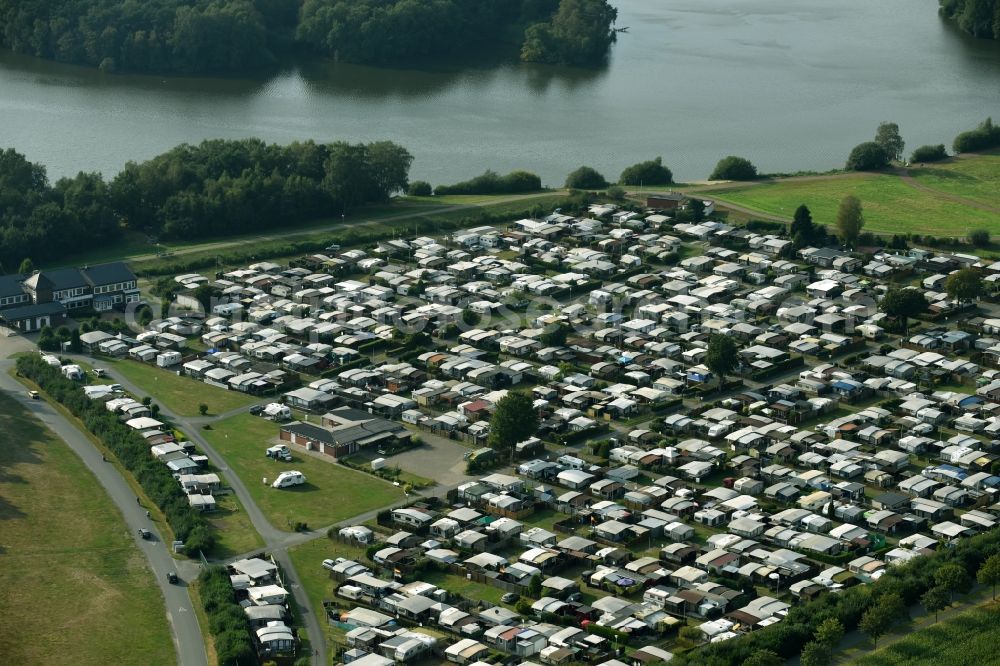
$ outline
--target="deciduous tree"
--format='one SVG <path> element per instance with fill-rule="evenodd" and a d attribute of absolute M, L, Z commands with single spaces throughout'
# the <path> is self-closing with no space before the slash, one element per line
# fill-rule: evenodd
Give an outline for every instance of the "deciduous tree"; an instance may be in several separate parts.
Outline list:
<path fill-rule="evenodd" d="M 921 597 L 921 603 L 928 612 L 934 613 L 936 623 L 938 619 L 938 613 L 948 607 L 951 602 L 951 595 L 948 589 L 941 585 L 937 585 L 927 590 Z"/>
<path fill-rule="evenodd" d="M 515 445 L 533 435 L 537 429 L 538 423 L 538 416 L 533 407 L 531 397 L 524 393 L 510 390 L 507 395 L 499 400 L 490 421 L 490 428 L 488 441 L 491 447 L 503 453 L 509 453 L 512 458 Z"/>
<path fill-rule="evenodd" d="M 737 368 L 739 363 L 738 347 L 734 339 L 725 335 L 717 334 L 710 338 L 705 359 L 705 365 L 715 374 L 719 377 L 719 386 L 723 384 L 726 376 Z"/>
<path fill-rule="evenodd" d="M 881 146 L 887 156 L 892 160 L 901 160 L 905 144 L 900 134 L 898 124 L 891 122 L 882 122 L 877 129 L 874 142 Z"/>
<path fill-rule="evenodd" d="M 662 164 L 662 157 L 657 157 L 654 159 L 638 163 L 624 169 L 619 178 L 619 183 L 623 185 L 635 186 L 654 185 L 667 185 L 673 182 L 671 170 Z"/>
<path fill-rule="evenodd" d="M 595 190 L 607 187 L 608 184 L 604 176 L 595 169 L 588 166 L 581 166 L 568 175 L 565 182 L 565 187 L 573 189 Z"/>
<path fill-rule="evenodd" d="M 1000 555 L 993 555 L 986 560 L 979 569 L 977 573 L 977 579 L 981 584 L 991 586 L 993 599 L 996 599 L 996 588 L 1000 581 Z"/>
<path fill-rule="evenodd" d="M 840 236 L 846 245 L 853 247 L 864 225 L 863 207 L 860 201 L 855 195 L 848 195 L 841 200 L 838 211 L 837 220 L 837 225 Z"/>
<path fill-rule="evenodd" d="M 972 301 L 980 297 L 983 291 L 983 278 L 981 273 L 977 269 L 969 267 L 961 269 L 949 275 L 945 282 L 945 288 L 948 295 L 952 298 L 961 302 Z"/>
<path fill-rule="evenodd" d="M 751 161 L 745 158 L 736 156 L 728 156 L 721 159 L 716 166 L 709 178 L 711 180 L 724 180 L 747 181 L 754 180 L 758 177 L 757 168 Z"/>
<path fill-rule="evenodd" d="M 921 291 L 911 288 L 905 288 L 901 289 L 893 288 L 886 293 L 880 304 L 880 309 L 888 315 L 901 320 L 905 334 L 908 329 L 908 319 L 922 314 L 927 311 L 929 304 Z"/>

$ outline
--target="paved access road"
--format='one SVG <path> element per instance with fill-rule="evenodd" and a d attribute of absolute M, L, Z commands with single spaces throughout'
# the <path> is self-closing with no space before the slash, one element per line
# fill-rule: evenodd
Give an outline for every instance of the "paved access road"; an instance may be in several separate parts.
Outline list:
<path fill-rule="evenodd" d="M 207 666 L 208 662 L 204 646 L 204 640 L 186 584 L 197 575 L 197 567 L 190 562 L 174 560 L 155 525 L 146 515 L 147 508 L 139 505 L 132 489 L 123 478 L 117 466 L 103 460 L 101 454 L 79 429 L 44 400 L 31 400 L 27 395 L 27 390 L 8 374 L 15 363 L 10 359 L 0 361 L 0 389 L 9 393 L 58 436 L 79 456 L 105 489 L 111 499 L 118 507 L 130 532 L 148 561 L 163 595 L 179 664 L 186 666 Z M 148 541 L 139 538 L 138 531 L 141 527 L 153 532 L 154 538 Z M 180 582 L 175 585 L 167 582 L 168 572 L 177 572 Z"/>

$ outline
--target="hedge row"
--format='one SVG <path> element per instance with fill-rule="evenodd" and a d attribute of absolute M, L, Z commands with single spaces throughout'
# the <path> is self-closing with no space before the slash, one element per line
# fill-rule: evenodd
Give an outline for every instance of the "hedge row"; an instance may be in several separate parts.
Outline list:
<path fill-rule="evenodd" d="M 200 551 L 210 551 L 214 544 L 214 537 L 203 515 L 190 507 L 187 497 L 166 466 L 151 456 L 148 443 L 134 430 L 119 421 L 116 415 L 105 409 L 102 403 L 90 400 L 78 384 L 64 377 L 58 369 L 48 365 L 38 356 L 21 356 L 17 362 L 17 369 L 20 374 L 30 379 L 82 421 L 88 430 L 99 438 L 118 458 L 143 488 L 146 494 L 163 512 L 177 538 L 185 542 L 187 554 L 194 556 Z"/>
<path fill-rule="evenodd" d="M 889 594 L 899 595 L 907 606 L 915 605 L 927 590 L 935 586 L 934 573 L 946 564 L 958 564 L 973 578 L 985 559 L 1000 553 L 1000 529 L 956 542 L 929 555 L 915 558 L 907 563 L 889 568 L 881 578 L 872 584 L 854 586 L 837 594 L 826 592 L 812 601 L 795 603 L 782 622 L 735 639 L 707 645 L 688 654 L 676 656 L 672 663 L 677 666 L 697 665 L 702 666 L 728 666 L 742 663 L 758 650 L 770 650 L 784 658 L 791 658 L 799 654 L 806 643 L 812 640 L 814 632 L 823 621 L 830 618 L 837 618 L 849 632 L 857 627 L 862 615 L 882 597 Z"/>
<path fill-rule="evenodd" d="M 208 619 L 209 629 L 213 635 L 219 666 L 233 666 L 259 663 L 250 637 L 247 617 L 242 607 L 236 602 L 229 576 L 225 568 L 221 566 L 210 566 L 202 569 L 198 578 L 200 598 Z"/>

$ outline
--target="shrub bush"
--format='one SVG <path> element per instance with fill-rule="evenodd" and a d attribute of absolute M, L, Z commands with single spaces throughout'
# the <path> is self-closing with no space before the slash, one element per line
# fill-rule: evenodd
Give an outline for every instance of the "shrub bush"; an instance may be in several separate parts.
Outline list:
<path fill-rule="evenodd" d="M 921 146 L 914 150 L 911 156 L 910 163 L 933 162 L 942 161 L 948 157 L 944 144 L 928 145 Z"/>
<path fill-rule="evenodd" d="M 407 187 L 407 194 L 411 196 L 430 196 L 432 193 L 432 186 L 426 181 L 414 181 Z"/>
<path fill-rule="evenodd" d="M 488 170 L 481 175 L 452 185 L 439 185 L 434 189 L 434 193 L 439 195 L 452 194 L 503 194 L 520 193 L 537 191 L 541 189 L 541 180 L 537 175 L 524 171 L 514 171 L 506 175 L 501 176 L 495 172 Z"/>
<path fill-rule="evenodd" d="M 736 156 L 728 156 L 721 159 L 716 166 L 709 178 L 711 180 L 726 180 L 745 181 L 754 180 L 758 177 L 757 168 L 748 159 Z"/>

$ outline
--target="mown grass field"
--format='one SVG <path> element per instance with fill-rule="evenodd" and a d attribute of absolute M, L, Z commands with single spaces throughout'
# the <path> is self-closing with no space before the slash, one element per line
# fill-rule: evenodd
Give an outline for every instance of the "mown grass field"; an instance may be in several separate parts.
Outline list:
<path fill-rule="evenodd" d="M 215 544 L 211 552 L 206 554 L 213 559 L 227 559 L 263 547 L 264 542 L 256 530 L 234 494 L 228 495 L 217 495 L 217 511 L 206 513 L 205 516 L 209 524 L 213 528 L 215 537 Z"/>
<path fill-rule="evenodd" d="M 960 204 L 938 195 L 910 186 L 899 175 L 867 173 L 818 179 L 804 178 L 701 191 L 708 197 L 790 219 L 799 205 L 806 203 L 817 223 L 826 224 L 833 232 L 839 203 L 846 195 L 855 195 L 862 201 L 865 218 L 865 231 L 887 234 L 908 232 L 924 235 L 964 237 L 970 229 L 983 228 L 1000 235 L 1000 214 Z M 1000 207 L 1000 190 L 996 190 L 992 201 L 983 201 Z"/>
<path fill-rule="evenodd" d="M 4 627 L 0 634 L 0 653 L 7 664 L 168 664 L 176 660 L 163 602 L 152 574 L 112 502 L 78 457 L 63 443 L 8 396 L 0 394 L 0 430 L 4 435 L 0 448 L 0 533 L 2 537 L 0 577 L 0 617 L 4 617 Z"/>
<path fill-rule="evenodd" d="M 931 626 L 909 633 L 905 638 L 850 662 L 854 666 L 962 666 L 995 664 L 1000 662 L 997 655 L 997 645 L 1000 640 L 1000 607 L 994 604 L 954 616 Z"/>
<path fill-rule="evenodd" d="M 1000 205 L 1000 154 L 985 154 L 968 157 L 957 158 L 945 162 L 910 169 L 911 175 L 922 185 L 944 192 L 973 200 L 986 205 L 995 206 Z"/>
<path fill-rule="evenodd" d="M 204 383 L 149 364 L 127 359 L 123 359 L 110 364 L 131 382 L 141 389 L 157 403 L 182 416 L 197 416 L 199 405 L 203 403 L 209 407 L 209 415 L 218 414 L 242 407 L 247 407 L 257 401 L 252 396 L 236 391 L 231 391 L 213 386 Z"/>
<path fill-rule="evenodd" d="M 293 452 L 293 463 L 277 462 L 265 456 L 265 449 L 278 437 L 278 426 L 271 421 L 245 413 L 214 423 L 211 430 L 202 431 L 203 436 L 226 460 L 231 470 L 243 480 L 257 504 L 274 526 L 280 529 L 290 529 L 295 522 L 304 522 L 315 529 L 392 504 L 404 497 L 402 489 L 377 478 L 306 454 Z M 307 484 L 276 490 L 261 482 L 264 477 L 271 481 L 283 470 L 299 470 L 306 476 Z"/>

